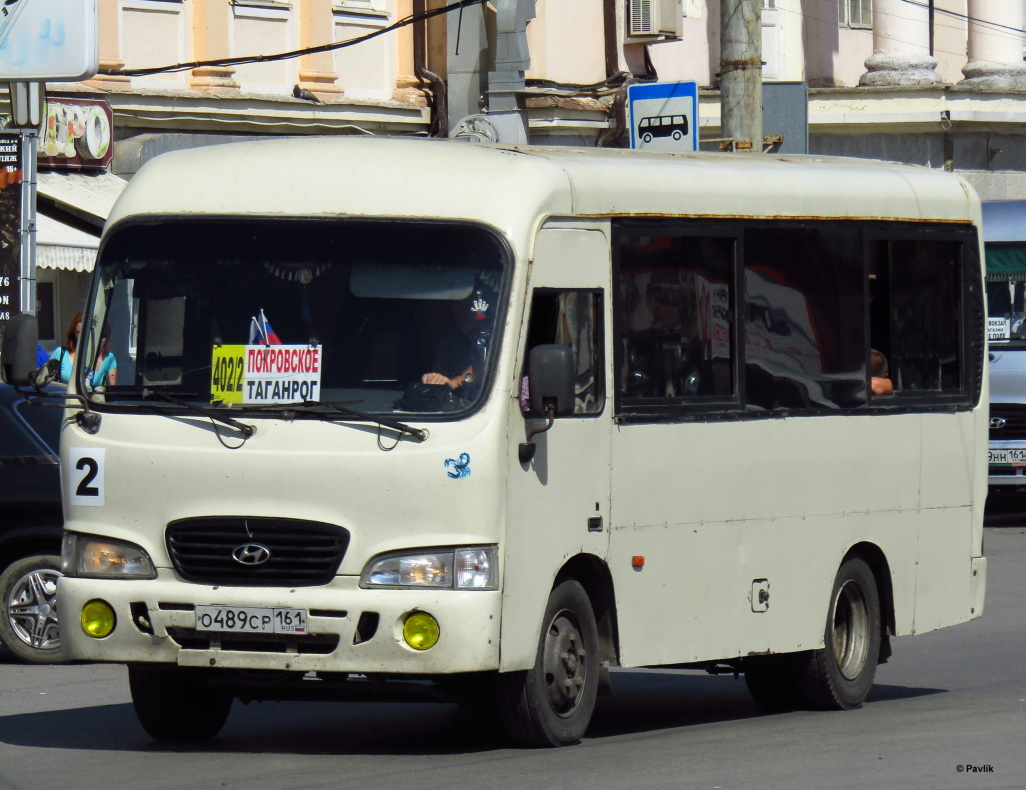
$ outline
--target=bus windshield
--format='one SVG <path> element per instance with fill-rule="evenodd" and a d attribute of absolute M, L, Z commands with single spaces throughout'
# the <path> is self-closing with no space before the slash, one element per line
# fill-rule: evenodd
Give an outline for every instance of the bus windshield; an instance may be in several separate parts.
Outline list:
<path fill-rule="evenodd" d="M 489 381 L 508 255 L 498 237 L 481 227 L 456 223 L 267 220 L 167 220 L 115 229 L 101 252 L 92 310 L 82 337 L 88 363 L 80 373 L 79 388 L 106 404 L 138 405 L 156 400 L 255 411 L 299 404 L 330 404 L 363 413 L 461 414 L 480 403 Z"/>
<path fill-rule="evenodd" d="M 987 275 L 988 337 L 990 343 L 1010 348 L 1026 348 L 1026 244 L 986 244 Z"/>

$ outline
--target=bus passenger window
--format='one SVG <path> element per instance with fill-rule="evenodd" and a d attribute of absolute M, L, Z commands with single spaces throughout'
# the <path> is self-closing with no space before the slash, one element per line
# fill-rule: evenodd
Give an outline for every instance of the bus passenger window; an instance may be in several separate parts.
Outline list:
<path fill-rule="evenodd" d="M 839 409 L 861 406 L 866 402 L 866 366 L 864 284 L 859 229 L 837 223 L 771 224 L 746 228 L 744 233 L 745 341 L 746 403 L 758 409 L 775 410 Z"/>
<path fill-rule="evenodd" d="M 948 240 L 902 239 L 875 242 L 872 246 L 871 289 L 874 305 L 879 298 L 886 307 L 886 325 L 880 329 L 878 319 L 872 322 L 872 344 L 888 357 L 891 379 L 896 394 L 935 392 L 958 393 L 962 388 L 962 244 Z M 871 319 L 881 311 L 872 309 Z"/>
<path fill-rule="evenodd" d="M 601 413 L 604 405 L 602 317 L 602 296 L 600 292 L 581 290 L 561 291 L 537 288 L 533 293 L 528 331 L 525 365 L 531 349 L 539 345 L 556 344 L 569 346 L 573 352 L 576 370 L 574 415 L 592 415 Z M 527 371 L 525 366 L 522 376 L 521 408 L 525 413 L 529 412 L 527 389 Z"/>
<path fill-rule="evenodd" d="M 731 237 L 684 236 L 664 223 L 657 226 L 624 222 L 618 244 L 618 388 L 625 407 L 647 407 L 691 401 L 729 400 L 735 396 L 733 278 L 735 240 Z"/>

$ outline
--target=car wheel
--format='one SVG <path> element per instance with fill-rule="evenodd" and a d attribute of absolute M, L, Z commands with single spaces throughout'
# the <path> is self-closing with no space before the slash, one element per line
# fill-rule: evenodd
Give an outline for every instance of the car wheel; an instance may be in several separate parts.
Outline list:
<path fill-rule="evenodd" d="M 682 138 L 682 134 L 679 130 L 675 130 L 672 135 L 673 139 L 676 141 L 680 141 Z"/>
<path fill-rule="evenodd" d="M 145 731 L 156 740 L 180 742 L 194 742 L 207 740 L 216 736 L 225 723 L 234 698 L 220 689 L 209 687 L 204 671 L 190 668 L 129 666 L 129 682 L 133 705 L 139 720 Z"/>
<path fill-rule="evenodd" d="M 802 695 L 810 706 L 832 709 L 852 709 L 861 706 L 872 686 L 880 652 L 881 634 L 881 617 L 878 590 L 872 571 L 863 560 L 856 558 L 843 563 L 837 574 L 832 592 L 825 632 L 825 648 L 807 652 L 798 680 Z"/>
<path fill-rule="evenodd" d="M 576 580 L 561 582 L 552 592 L 546 609 L 534 668 L 526 671 L 500 674 L 498 695 L 500 716 L 506 732 L 515 742 L 536 746 L 564 746 L 578 742 L 589 726 L 595 705 L 599 680 L 598 637 L 594 614 L 588 595 Z"/>
<path fill-rule="evenodd" d="M 642 138 L 645 143 L 651 143 L 653 138 L 651 134 L 652 133 L 647 133 L 643 134 Z"/>
<path fill-rule="evenodd" d="M 0 639 L 11 654 L 21 661 L 32 663 L 55 663 L 65 659 L 58 628 L 57 581 L 60 576 L 60 558 L 52 555 L 38 555 L 24 558 L 12 563 L 0 576 Z"/>

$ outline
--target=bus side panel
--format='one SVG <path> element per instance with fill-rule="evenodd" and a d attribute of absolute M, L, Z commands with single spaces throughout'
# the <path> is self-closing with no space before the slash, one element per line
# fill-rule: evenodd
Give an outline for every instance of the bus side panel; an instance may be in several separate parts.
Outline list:
<path fill-rule="evenodd" d="M 625 570 L 623 561 L 612 564 L 617 592 L 623 665 L 631 666 L 725 659 L 743 655 L 822 648 L 830 590 L 845 547 L 863 542 L 878 544 L 887 556 L 901 627 L 911 628 L 916 579 L 915 538 L 919 515 L 913 510 L 889 514 L 886 523 L 873 514 L 838 514 L 813 518 L 781 518 L 615 530 L 610 551 L 615 557 L 637 552 L 646 558 L 644 571 Z M 767 581 L 768 603 L 760 612 L 753 582 Z M 821 538 L 827 532 L 836 540 L 828 547 Z"/>
<path fill-rule="evenodd" d="M 965 621 L 981 614 L 976 588 L 983 581 L 973 576 L 972 558 L 981 556 L 982 508 L 973 508 L 974 494 L 983 487 L 986 475 L 982 451 L 970 456 L 965 453 L 965 446 L 979 446 L 978 436 L 986 436 L 986 409 L 954 416 L 939 414 L 923 416 L 923 506 L 919 538 L 920 566 L 916 597 L 915 632 L 923 632 Z M 952 419 L 957 421 L 957 431 L 951 428 Z"/>
<path fill-rule="evenodd" d="M 621 426 L 614 433 L 610 565 L 616 587 L 623 662 L 630 665 L 724 658 L 755 652 L 796 650 L 821 645 L 832 582 L 845 553 L 855 544 L 866 542 L 879 546 L 889 563 L 899 632 L 913 627 L 920 492 L 921 421 L 919 415 L 868 416 L 806 417 L 746 421 Z M 769 605 L 766 612 L 752 612 L 753 587 L 765 578 L 769 586 Z M 639 572 L 631 569 L 631 556 L 646 556 L 645 568 Z"/>

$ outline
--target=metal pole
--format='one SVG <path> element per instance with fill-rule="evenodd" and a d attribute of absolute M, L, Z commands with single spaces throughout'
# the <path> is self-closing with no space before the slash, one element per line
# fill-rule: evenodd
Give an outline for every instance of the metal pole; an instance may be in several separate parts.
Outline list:
<path fill-rule="evenodd" d="M 721 0 L 721 53 L 720 76 L 721 104 L 721 137 L 731 140 L 731 150 L 761 151 L 763 136 L 762 101 L 762 80 L 761 13 L 763 0 Z"/>
<path fill-rule="evenodd" d="M 22 140 L 23 169 L 21 191 L 22 210 L 21 233 L 21 272 L 19 292 L 22 312 L 36 314 L 36 286 L 37 164 L 38 132 L 34 129 L 23 129 Z"/>

